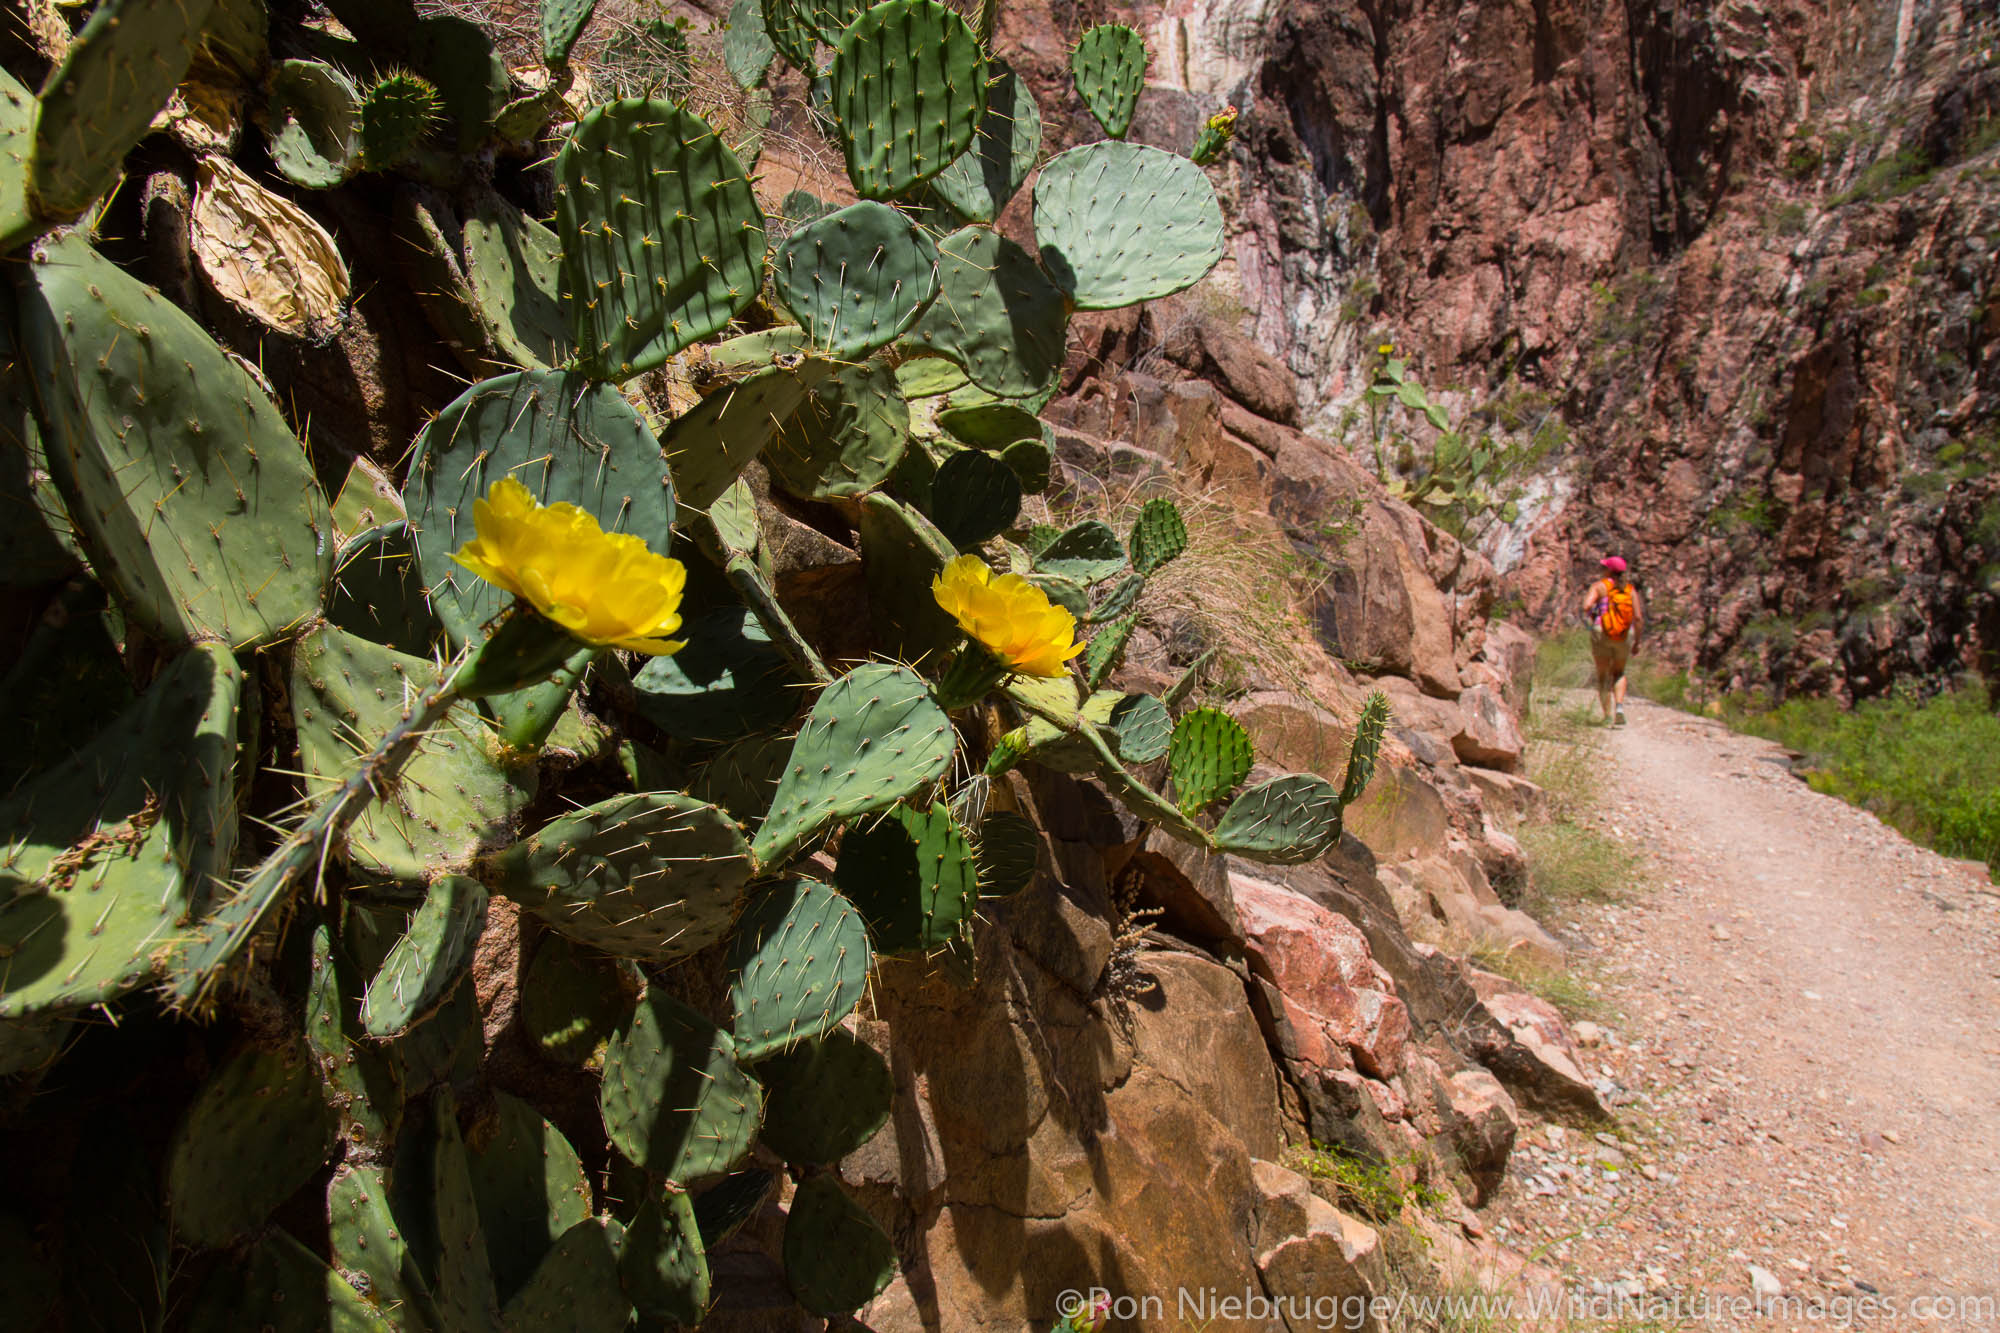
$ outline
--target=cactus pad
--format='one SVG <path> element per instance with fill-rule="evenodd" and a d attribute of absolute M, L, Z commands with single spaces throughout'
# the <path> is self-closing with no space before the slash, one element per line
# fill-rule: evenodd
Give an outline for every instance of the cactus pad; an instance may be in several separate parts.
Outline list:
<path fill-rule="evenodd" d="M 444 106 L 438 88 L 426 79 L 409 72 L 392 73 L 375 84 L 362 97 L 359 108 L 360 164 L 370 170 L 387 170 L 398 165 L 416 149 L 438 124 Z"/>
<path fill-rule="evenodd" d="M 355 1287 L 287 1232 L 275 1229 L 261 1240 L 243 1264 L 225 1263 L 215 1267 L 202 1287 L 186 1326 L 190 1333 L 236 1333 L 253 1328 L 261 1333 L 394 1333 L 397 1325 L 356 1291 Z"/>
<path fill-rule="evenodd" d="M 632 1011 L 639 991 L 640 975 L 631 963 L 590 950 L 557 933 L 550 933 L 539 943 L 521 985 L 522 1024 L 532 1040 L 548 1057 L 567 1064 L 582 1065 Z"/>
<path fill-rule="evenodd" d="M 1340 794 L 1342 805 L 1351 804 L 1359 799 L 1372 777 L 1390 714 L 1388 695 L 1374 690 L 1366 700 L 1359 720 Z"/>
<path fill-rule="evenodd" d="M 473 308 L 494 346 L 514 363 L 533 370 L 559 366 L 570 351 L 568 327 L 558 296 L 561 249 L 554 234 L 490 189 L 476 193 L 464 219 L 463 263 Z"/>
<path fill-rule="evenodd" d="M 830 213 L 795 230 L 777 252 L 772 269 L 777 298 L 810 334 L 813 346 L 836 360 L 858 360 L 906 332 L 938 292 L 938 253 L 933 243 L 897 210 L 868 199 Z"/>
<path fill-rule="evenodd" d="M 989 59 L 988 102 L 974 145 L 932 180 L 931 189 L 968 221 L 992 223 L 1030 174 L 1040 154 L 1043 129 L 1039 108 L 1029 87 L 1004 60 Z"/>
<path fill-rule="evenodd" d="M 880 358 L 840 370 L 822 380 L 805 394 L 798 408 L 781 426 L 762 455 L 774 483 L 804 499 L 821 500 L 860 496 L 884 483 L 904 456 L 909 434 L 909 408 L 897 389 L 894 371 Z"/>
<path fill-rule="evenodd" d="M 787 1282 L 802 1306 L 814 1314 L 828 1315 L 848 1312 L 870 1301 L 894 1276 L 898 1267 L 895 1247 L 866 1210 L 848 1196 L 835 1176 L 818 1174 L 802 1183 L 793 1197 L 784 1235 L 783 1256 Z"/>
<path fill-rule="evenodd" d="M 1085 31 L 1071 55 L 1071 69 L 1077 90 L 1088 109 L 1113 139 L 1123 139 L 1128 131 L 1143 87 L 1148 55 L 1143 38 L 1138 32 L 1121 24 L 1103 24 Z"/>
<path fill-rule="evenodd" d="M 1035 184 L 1035 227 L 1044 266 L 1080 309 L 1111 309 L 1169 295 L 1199 282 L 1221 257 L 1224 242 L 1222 214 L 1213 188 L 1199 167 L 1177 155 L 1153 148 L 1117 142 L 1100 142 L 1062 153 L 1044 167 Z"/>
<path fill-rule="evenodd" d="M 1184 813 L 1194 814 L 1228 795 L 1243 781 L 1252 767 L 1253 751 L 1249 737 L 1240 724 L 1217 708 L 1198 708 L 1183 715 L 1175 725 L 1168 750 L 1169 768 L 1179 806 Z"/>
<path fill-rule="evenodd" d="M 1052 480 L 1053 450 L 1043 438 L 1020 440 L 1002 450 L 1000 457 L 1015 473 L 1026 493 L 1039 494 L 1047 490 Z"/>
<path fill-rule="evenodd" d="M 724 495 L 786 422 L 798 411 L 809 391 L 835 369 L 830 363 L 816 358 L 793 366 L 774 366 L 714 392 L 696 407 L 674 421 L 661 441 L 680 502 L 696 512 L 707 508 Z"/>
<path fill-rule="evenodd" d="M 816 33 L 807 21 L 804 12 L 804 0 L 763 0 L 762 13 L 764 29 L 777 53 L 795 68 L 810 75 L 815 73 L 815 56 Z"/>
<path fill-rule="evenodd" d="M 311 943 L 310 973 L 305 1006 L 305 1032 L 328 1095 L 340 1121 L 342 1138 L 381 1145 L 391 1142 L 401 1117 L 403 1099 L 395 1068 L 376 1045 L 366 1042 L 358 1008 L 366 986 L 353 961 L 337 944 L 328 925 L 316 926 Z"/>
<path fill-rule="evenodd" d="M 1036 556 L 1034 563 L 1036 571 L 1068 578 L 1086 586 L 1112 576 L 1126 568 L 1126 549 L 1114 530 L 1100 520 L 1087 520 L 1064 531 Z"/>
<path fill-rule="evenodd" d="M 854 188 L 865 199 L 891 199 L 941 171 L 972 144 L 987 105 L 987 62 L 979 43 L 965 20 L 938 0 L 886 0 L 862 12 L 839 37 L 836 55 L 828 71 L 832 111 Z"/>
<path fill-rule="evenodd" d="M 860 504 L 859 541 L 874 626 L 886 650 L 900 658 L 920 665 L 943 659 L 963 638 L 955 619 L 940 608 L 931 590 L 932 581 L 956 552 L 930 522 L 914 510 L 882 493 L 865 496 Z M 905 462 L 927 457 L 920 448 L 906 451 Z"/>
<path fill-rule="evenodd" d="M 1125 647 L 1138 622 L 1137 614 L 1127 614 L 1106 623 L 1089 641 L 1084 656 L 1085 680 L 1093 690 L 1101 686 L 1122 659 Z"/>
<path fill-rule="evenodd" d="M 72 237 L 40 247 L 24 273 L 33 287 L 21 293 L 22 345 L 51 434 L 44 439 L 49 466 L 95 568 L 137 622 L 169 642 L 195 638 L 220 640 L 239 648 L 272 642 L 317 611 L 332 552 L 330 517 L 302 447 L 256 382 L 180 310 Z"/>
<path fill-rule="evenodd" d="M 827 1031 L 853 1010 L 866 988 L 872 957 L 861 915 L 841 894 L 812 880 L 788 880 L 768 887 L 753 899 L 739 922 L 729 950 L 730 992 L 737 1054 L 748 1063 Z"/>
<path fill-rule="evenodd" d="M 268 119 L 267 144 L 274 165 L 287 180 L 304 188 L 323 189 L 339 185 L 360 167 L 360 92 L 346 75 L 329 65 L 313 60 L 293 59 L 280 62 L 272 73 Z"/>
<path fill-rule="evenodd" d="M 1034 413 L 1012 403 L 999 402 L 975 406 L 952 408 L 938 412 L 937 424 L 959 440 L 980 449 L 1000 450 L 1017 441 L 1043 438 L 1042 422 Z"/>
<path fill-rule="evenodd" d="M 506 1304 L 501 1317 L 501 1326 L 510 1331 L 561 1329 L 568 1333 L 625 1333 L 631 1323 L 632 1305 L 619 1286 L 620 1252 L 624 1244 L 623 1229 L 614 1218 L 585 1217 L 564 1232 L 535 1269 L 527 1284 Z"/>
<path fill-rule="evenodd" d="M 338 1269 L 364 1279 L 369 1298 L 375 1308 L 396 1318 L 402 1327 L 439 1327 L 438 1317 L 428 1281 L 421 1270 L 411 1234 L 392 1209 L 388 1175 L 378 1167 L 348 1163 L 336 1170 L 327 1190 L 328 1233 L 331 1258 Z"/>
<path fill-rule="evenodd" d="M 734 81 L 746 91 L 763 87 L 776 53 L 776 49 L 766 28 L 765 7 L 759 0 L 733 0 L 727 18 L 723 47 L 725 65 Z"/>
<path fill-rule="evenodd" d="M 1164 703 L 1155 696 L 1146 694 L 1129 694 L 1111 709 L 1109 726 L 1115 748 L 1120 758 L 1129 763 L 1142 764 L 1153 762 L 1168 752 L 1174 723 Z"/>
<path fill-rule="evenodd" d="M 977 849 L 979 890 L 982 897 L 1004 897 L 1024 889 L 1032 883 L 1039 861 L 1040 837 L 1032 823 L 1016 812 L 990 809 L 981 819 Z"/>
<path fill-rule="evenodd" d="M 711 1285 L 704 1244 L 689 1196 L 683 1191 L 671 1190 L 642 1204 L 627 1230 L 619 1258 L 618 1275 L 629 1303 L 645 1317 L 691 1327 L 700 1324 L 709 1304 Z"/>
<path fill-rule="evenodd" d="M 975 547 L 1015 525 L 1023 500 L 1020 480 L 1005 462 L 977 449 L 959 450 L 944 461 L 933 480 L 931 511 L 934 522 L 947 540 L 963 551 Z"/>
<path fill-rule="evenodd" d="M 466 972 L 486 919 L 488 894 L 483 885 L 464 876 L 450 875 L 431 883 L 423 903 L 411 917 L 406 934 L 395 944 L 367 988 L 361 1012 L 367 1034 L 379 1038 L 392 1036 L 414 1025 L 445 1000 Z"/>
<path fill-rule="evenodd" d="M 1338 791 L 1326 779 L 1310 774 L 1292 774 L 1259 784 L 1245 791 L 1230 804 L 1213 833 L 1220 849 L 1272 864 L 1301 864 L 1318 858 L 1341 838 L 1343 805 Z"/>
<path fill-rule="evenodd" d="M 175 1133 L 167 1169 L 167 1191 L 176 1233 L 190 1244 L 220 1247 L 255 1227 L 321 1167 L 331 1145 L 335 1117 L 324 1099 L 314 1063 L 297 1047 L 274 1050 L 244 1049 L 222 1067 L 187 1108 Z"/>
<path fill-rule="evenodd" d="M 728 932 L 752 869 L 739 831 L 724 812 L 676 792 L 614 797 L 564 816 L 491 859 L 492 883 L 571 938 L 615 955 L 662 963 L 687 956 Z"/>
<path fill-rule="evenodd" d="M 1130 532 L 1128 548 L 1132 568 L 1141 576 L 1151 576 L 1185 551 L 1189 542 L 1185 522 L 1174 502 L 1166 497 L 1156 497 L 1143 504 Z"/>
<path fill-rule="evenodd" d="M 923 679 L 907 668 L 878 662 L 856 668 L 824 689 L 795 742 L 770 810 L 751 848 L 760 866 L 783 865 L 809 838 L 834 821 L 882 809 L 944 777 L 957 742 L 949 720 L 932 699 Z"/>
<path fill-rule="evenodd" d="M 792 750 L 791 736 L 753 736 L 726 748 L 700 769 L 690 787 L 690 794 L 723 808 L 744 824 L 761 820 L 768 810 Z"/>
<path fill-rule="evenodd" d="M 687 647 L 674 655 L 651 658 L 633 679 L 636 707 L 642 716 L 668 734 L 690 741 L 728 742 L 790 721 L 801 702 L 801 693 L 783 657 L 753 613 L 739 606 L 724 606 L 690 623 L 685 632 Z"/>
<path fill-rule="evenodd" d="M 758 1071 L 768 1093 L 761 1141 L 789 1163 L 800 1164 L 835 1163 L 867 1142 L 889 1118 L 895 1089 L 887 1064 L 877 1052 L 850 1032 L 836 1028 L 820 1039 L 768 1060 Z"/>
<path fill-rule="evenodd" d="M 562 1235 L 591 1214 L 591 1188 L 577 1154 L 562 1133 L 525 1102 L 503 1092 L 496 1094 L 497 1112 L 473 1125 L 466 1138 L 468 1173 L 499 1298 L 505 1303 L 528 1281 Z"/>
<path fill-rule="evenodd" d="M 584 117 L 557 158 L 557 231 L 562 243 L 562 285 L 580 368 L 594 378 L 622 381 L 661 364 L 680 350 L 718 333 L 756 298 L 765 252 L 764 220 L 741 164 L 705 120 L 671 103 L 633 99 L 601 106 Z"/>
<path fill-rule="evenodd" d="M 922 809 L 899 807 L 872 825 L 850 828 L 842 843 L 835 881 L 863 912 L 876 947 L 886 953 L 927 951 L 948 943 L 965 931 L 978 899 L 977 868 L 968 839 L 946 806 L 939 802 Z"/>
<path fill-rule="evenodd" d="M 572 48 L 593 14 L 598 0 L 540 0 L 540 26 L 543 62 L 551 67 L 567 63 Z"/>
<path fill-rule="evenodd" d="M 969 226 L 940 241 L 940 294 L 909 335 L 909 340 L 962 366 L 974 383 L 996 395 L 1024 397 L 1040 392 L 1055 378 L 1064 358 L 1067 317 L 1063 296 L 1024 250 L 989 228 Z"/>
<path fill-rule="evenodd" d="M 443 1328 L 492 1329 L 497 1323 L 498 1301 L 491 1267 L 481 1229 L 468 1156 L 460 1131 L 455 1100 L 448 1088 L 440 1090 L 432 1103 L 428 1144 L 429 1206 L 427 1235 L 434 1279 L 432 1291 Z"/>
<path fill-rule="evenodd" d="M 606 1131 L 616 1149 L 644 1169 L 683 1183 L 728 1170 L 749 1151 L 761 1118 L 762 1093 L 758 1084 L 738 1065 L 731 1036 L 665 993 L 653 989 L 611 1041 L 606 1054 L 600 1104 Z"/>

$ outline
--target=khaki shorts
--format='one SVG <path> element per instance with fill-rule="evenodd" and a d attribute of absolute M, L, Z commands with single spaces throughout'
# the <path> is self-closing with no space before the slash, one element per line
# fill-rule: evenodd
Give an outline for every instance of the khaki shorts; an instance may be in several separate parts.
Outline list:
<path fill-rule="evenodd" d="M 1594 661 L 1601 672 L 1607 669 L 1614 679 L 1625 674 L 1630 655 L 1631 638 L 1629 634 L 1614 638 L 1594 629 L 1591 635 L 1591 649 Z"/>

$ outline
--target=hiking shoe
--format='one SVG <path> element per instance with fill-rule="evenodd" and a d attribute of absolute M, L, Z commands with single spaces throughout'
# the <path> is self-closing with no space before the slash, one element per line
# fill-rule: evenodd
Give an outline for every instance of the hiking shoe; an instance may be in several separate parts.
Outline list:
<path fill-rule="evenodd" d="M 1615 719 L 1615 725 L 1621 727 L 1627 725 L 1627 719 L 1623 708 L 1616 710 Z"/>

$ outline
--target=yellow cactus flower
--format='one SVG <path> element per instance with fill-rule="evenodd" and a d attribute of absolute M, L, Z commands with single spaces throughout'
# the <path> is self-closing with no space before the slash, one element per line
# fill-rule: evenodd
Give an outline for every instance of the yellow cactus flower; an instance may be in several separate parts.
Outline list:
<path fill-rule="evenodd" d="M 1084 650 L 1075 637 L 1076 621 L 1071 612 L 1053 604 L 1042 590 L 1017 574 L 998 575 L 978 556 L 966 555 L 954 559 L 933 581 L 933 593 L 940 607 L 955 618 L 962 629 L 1012 670 L 1025 675 L 1052 677 L 1064 675 L 1066 662 Z"/>
<path fill-rule="evenodd" d="M 679 561 L 656 554 L 637 535 L 605 533 L 595 517 L 567 501 L 543 506 L 519 480 L 503 476 L 473 505 L 477 536 L 453 556 L 455 563 L 525 601 L 580 642 L 601 647 L 619 647 L 657 656 L 675 653 L 686 644 L 665 637 L 681 627 L 680 606 L 687 572 Z"/>

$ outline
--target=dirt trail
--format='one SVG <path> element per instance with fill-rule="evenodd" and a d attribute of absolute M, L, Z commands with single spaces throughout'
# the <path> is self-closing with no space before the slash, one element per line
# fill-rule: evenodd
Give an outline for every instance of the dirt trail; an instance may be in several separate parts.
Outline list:
<path fill-rule="evenodd" d="M 1607 788 L 1596 822 L 1645 854 L 1649 884 L 1623 903 L 1586 909 L 1567 925 L 1582 970 L 1602 978 L 1610 1007 L 1601 1041 L 1586 1052 L 1622 1117 L 1615 1141 L 1541 1128 L 1529 1134 L 1498 1216 L 1502 1237 L 1598 1293 L 1693 1298 L 1704 1291 L 1748 1298 L 1754 1281 L 1781 1286 L 1783 1300 L 1759 1326 L 1863 1327 L 2000 1328 L 2000 897 L 1975 869 L 1914 846 L 1870 815 L 1812 791 L 1788 771 L 1780 748 L 1673 710 L 1633 703 L 1628 728 L 1603 733 Z M 1939 1303 L 1938 1296 L 1986 1298 L 1986 1305 Z"/>

